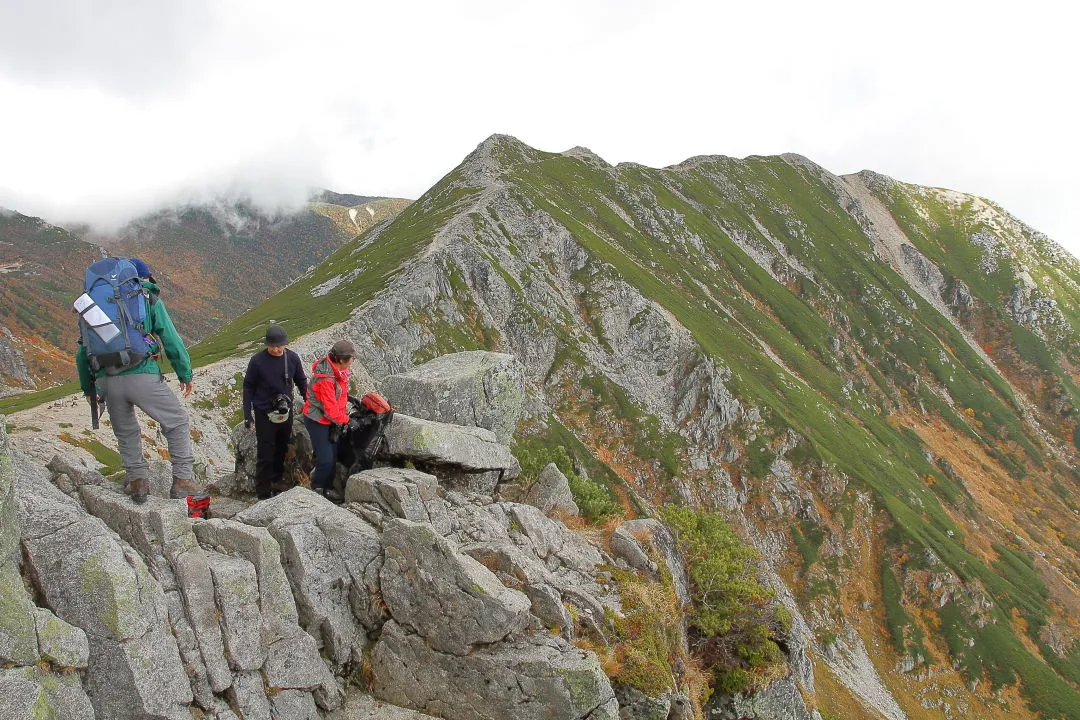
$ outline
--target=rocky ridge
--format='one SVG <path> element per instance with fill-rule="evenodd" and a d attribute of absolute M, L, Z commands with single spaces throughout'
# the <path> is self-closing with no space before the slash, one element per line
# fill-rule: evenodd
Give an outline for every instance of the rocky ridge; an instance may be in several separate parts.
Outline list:
<path fill-rule="evenodd" d="M 1046 584 L 1053 601 L 1028 618 L 1031 633 L 1004 653 L 982 647 L 992 629 L 1013 626 L 1008 608 L 1037 606 L 1040 579 L 1021 570 L 1022 580 L 1001 569 L 1017 555 L 1075 578 L 1077 555 L 1060 537 L 1076 525 L 1070 505 L 1075 365 L 1070 329 L 1052 321 L 1050 297 L 1068 322 L 1077 263 L 993 206 L 962 195 L 909 186 L 869 173 L 839 179 L 801 156 L 745 159 L 701 157 L 662 171 L 628 164 L 612 167 L 580 148 L 561 156 L 528 148 L 512 138 L 495 135 L 396 222 L 376 228 L 280 296 L 271 317 L 316 331 L 314 347 L 340 335 L 354 339 L 378 384 L 452 350 L 496 349 L 514 356 L 524 368 L 523 418 L 515 438 L 562 442 L 579 458 L 596 457 L 611 470 L 626 507 L 675 502 L 731 513 L 762 552 L 776 592 L 793 610 L 792 677 L 779 697 L 816 692 L 815 674 L 828 673 L 874 714 L 896 717 L 947 704 L 949 717 L 994 715 L 1000 694 L 967 668 L 1023 655 L 1050 637 L 1033 662 L 1067 663 L 1076 628 L 1053 608 L 1074 606 L 1069 583 Z M 229 350 L 260 332 L 255 312 L 228 329 Z M 310 322 L 311 310 L 342 302 L 344 322 L 329 327 Z M 207 378 L 213 402 L 231 378 L 225 373 Z M 379 258 L 410 243 L 392 268 L 378 266 Z M 881 606 L 889 602 L 892 626 L 883 634 Z M 222 452 L 235 440 L 220 432 Z"/>
<path fill-rule="evenodd" d="M 443 475 L 386 466 L 344 477 L 345 506 L 337 506 L 301 487 L 252 505 L 214 501 L 229 517 L 191 521 L 182 502 L 166 500 L 168 465 L 156 462 L 152 497 L 136 506 L 101 474 L 57 455 L 46 468 L 25 454 L 0 430 L 0 607 L 0 663 L 0 715 L 15 720 L 46 711 L 65 718 L 262 718 L 591 718 L 680 718 L 690 709 L 679 692 L 647 700 L 623 687 L 624 711 L 596 655 L 568 642 L 593 627 L 600 635 L 621 609 L 619 592 L 603 568 L 666 564 L 678 577 L 685 574 L 669 537 L 662 556 L 652 560 L 636 520 L 616 529 L 609 547 L 589 541 L 543 511 L 547 494 L 534 495 L 541 506 L 502 501 L 468 490 L 478 482 L 463 479 L 497 470 L 506 482 L 514 479 L 517 463 L 507 453 L 488 463 L 458 464 L 476 453 L 452 441 L 468 430 L 498 447 L 492 431 L 400 416 L 407 439 L 409 423 L 427 423 L 428 434 L 421 445 L 395 440 L 386 458 L 413 458 Z M 441 387 L 463 404 L 498 402 L 497 423 L 519 412 L 521 393 L 472 394 L 483 382 L 463 384 L 442 374 L 416 395 Z M 521 368 L 507 356 L 472 354 L 455 362 L 482 376 L 506 377 Z M 247 477 L 230 485 L 241 498 Z M 568 492 L 550 480 L 556 497 Z"/>
<path fill-rule="evenodd" d="M 536 151 L 507 136 L 493 136 L 413 206 L 444 219 L 380 292 L 358 306 L 335 330 L 353 338 L 374 378 L 400 374 L 442 351 L 487 348 L 512 354 L 524 365 L 527 420 L 564 425 L 594 455 L 616 469 L 632 502 L 679 502 L 741 514 L 778 577 L 795 598 L 817 583 L 837 586 L 843 612 L 825 599 L 796 601 L 807 621 L 809 655 L 824 659 L 853 694 L 890 718 L 903 714 L 884 681 L 862 682 L 894 671 L 867 627 L 877 624 L 869 599 L 879 598 L 884 529 L 869 520 L 884 508 L 903 519 L 905 504 L 932 518 L 935 553 L 951 555 L 961 527 L 999 527 L 982 515 L 996 504 L 982 495 L 973 504 L 933 496 L 949 462 L 929 450 L 939 437 L 921 424 L 917 440 L 889 434 L 874 417 L 937 416 L 996 452 L 983 428 L 1013 413 L 1007 435 L 1068 473 L 1077 453 L 1071 448 L 1074 360 L 1068 349 L 1077 331 L 1047 317 L 1053 304 L 1031 299 L 1076 289 L 1077 262 L 1059 256 L 1058 285 L 1047 285 L 1045 266 L 1055 246 L 991 206 L 866 175 L 840 179 L 799 155 L 750 160 L 702 157 L 662 171 L 598 162 L 580 148 L 561 156 Z M 1021 282 L 1008 318 L 997 312 L 996 286 L 942 254 L 936 233 L 955 230 L 966 243 L 1007 272 L 992 283 Z M 1016 364 L 1016 351 L 1001 340 L 1012 320 L 1040 336 L 1063 368 Z M 993 543 L 1021 542 L 1077 567 L 1073 552 L 1042 533 L 1012 524 Z M 841 535 L 824 562 L 807 569 L 796 528 Z M 1062 525 L 1076 521 L 1047 478 L 1022 484 Z M 908 612 L 936 612 L 931 597 L 912 590 L 902 601 Z M 391 226 L 367 235 L 357 257 L 378 246 Z M 897 467 L 893 459 L 898 446 L 924 460 Z M 862 569 L 866 583 L 843 584 L 844 575 Z M 978 581 L 956 597 L 986 597 Z M 838 419 L 858 424 L 821 436 Z M 340 264 L 340 287 L 346 288 L 353 272 Z M 987 568 L 997 554 L 985 541 Z M 664 459 L 660 446 L 683 448 Z M 976 221 L 962 214 L 974 202 Z M 963 412 L 981 425 L 948 415 Z M 992 388 L 990 400 L 973 386 Z M 823 463 L 817 447 L 831 447 Z"/>

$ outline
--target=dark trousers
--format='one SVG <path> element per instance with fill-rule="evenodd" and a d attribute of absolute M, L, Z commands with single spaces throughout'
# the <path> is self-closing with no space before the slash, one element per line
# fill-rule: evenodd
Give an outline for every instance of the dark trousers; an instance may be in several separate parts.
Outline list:
<path fill-rule="evenodd" d="M 292 435 L 292 415 L 284 423 L 271 423 L 267 413 L 257 410 L 253 410 L 257 444 L 257 455 L 255 485 L 257 497 L 263 499 L 271 497 L 274 484 L 282 481 L 284 473 L 284 462 Z"/>
<path fill-rule="evenodd" d="M 329 433 L 331 426 L 316 422 L 305 416 L 304 422 L 310 436 L 315 460 L 315 467 L 311 477 L 311 490 L 328 489 L 332 487 L 336 469 L 336 457 L 337 449 L 336 444 L 330 442 Z"/>

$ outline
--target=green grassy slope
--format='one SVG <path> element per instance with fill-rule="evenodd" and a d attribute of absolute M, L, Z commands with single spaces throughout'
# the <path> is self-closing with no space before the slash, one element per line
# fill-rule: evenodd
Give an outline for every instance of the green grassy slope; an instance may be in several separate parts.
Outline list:
<path fill-rule="evenodd" d="M 894 529 L 881 541 L 883 558 L 932 554 L 991 607 L 956 596 L 940 607 L 900 589 L 903 577 L 876 568 L 871 573 L 888 595 L 886 618 L 902 646 L 916 615 L 937 634 L 926 639 L 953 656 L 972 678 L 1000 685 L 1018 681 L 1032 709 L 1046 717 L 1080 718 L 1078 655 L 1050 650 L 1042 631 L 1050 622 L 1067 627 L 1070 619 L 1031 567 L 1034 548 L 1056 561 L 1067 577 L 1078 576 L 1077 535 L 1075 458 L 1053 451 L 1048 441 L 1069 450 L 1076 427 L 1076 264 L 1054 264 L 1054 248 L 1035 235 L 1005 238 L 1023 251 L 1022 261 L 1005 252 L 991 270 L 980 269 L 985 233 L 1006 231 L 975 216 L 975 207 L 936 205 L 932 195 L 882 191 L 878 194 L 919 251 L 939 266 L 949 283 L 961 280 L 974 300 L 954 321 L 926 304 L 899 274 L 875 256 L 872 242 L 836 186 L 814 165 L 790 158 L 700 158 L 663 170 L 627 165 L 611 168 L 498 140 L 493 144 L 488 178 L 505 186 L 499 197 L 563 228 L 590 258 L 574 279 L 584 286 L 576 302 L 593 342 L 616 355 L 596 319 L 601 309 L 587 283 L 618 277 L 667 310 L 691 333 L 703 352 L 731 371 L 730 388 L 741 402 L 762 412 L 763 423 L 729 430 L 742 459 L 725 465 L 736 481 L 749 482 L 770 472 L 758 456 L 791 428 L 805 439 L 794 462 L 798 471 L 825 466 L 842 471 L 853 489 L 869 491 Z M 589 423 L 627 426 L 624 436 L 609 435 L 612 468 L 637 461 L 652 469 L 658 487 L 633 486 L 639 496 L 672 499 L 674 477 L 691 476 L 684 439 L 641 411 L 619 386 L 587 365 L 573 317 L 531 311 L 545 283 L 554 288 L 550 261 L 528 263 L 530 238 L 516 238 L 497 204 L 484 205 L 463 164 L 387 226 L 356 239 L 295 284 L 231 323 L 194 350 L 201 363 L 233 353 L 238 343 L 257 339 L 267 321 L 285 322 L 295 336 L 345 319 L 353 309 L 373 298 L 453 219 L 468 215 L 454 241 L 468 244 L 513 291 L 532 332 L 551 338 L 557 349 L 551 377 L 575 377 L 573 387 L 544 386 L 551 403 L 576 434 L 589 434 Z M 935 426 L 984 454 L 1019 502 L 1012 517 L 992 516 L 964 482 L 929 454 L 926 437 L 908 426 L 913 422 Z M 446 263 L 447 283 L 464 324 L 432 308 L 415 308 L 414 318 L 437 336 L 429 354 L 476 347 L 504 349 L 503 332 L 472 307 L 476 284 Z M 1063 314 L 1062 327 L 1028 327 L 1005 310 L 1021 274 L 1020 263 Z M 820 537 L 822 529 L 803 523 L 795 540 L 807 567 L 818 560 L 805 538 Z M 987 363 L 962 333 L 975 337 L 995 363 Z M 923 568 L 897 568 L 909 578 Z"/>

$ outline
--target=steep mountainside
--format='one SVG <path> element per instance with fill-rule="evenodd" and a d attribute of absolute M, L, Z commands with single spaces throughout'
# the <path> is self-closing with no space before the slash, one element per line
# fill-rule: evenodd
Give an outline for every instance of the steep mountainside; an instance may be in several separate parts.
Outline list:
<path fill-rule="evenodd" d="M 19 388 L 34 387 L 57 375 L 70 375 L 73 371 L 70 353 L 76 342 L 77 335 L 70 306 L 74 288 L 78 285 L 86 265 L 102 256 L 101 249 L 39 219 L 0 209 L 0 395 L 6 387 Z"/>
<path fill-rule="evenodd" d="M 75 376 L 71 356 L 77 338 L 69 304 L 76 294 L 86 265 L 103 254 L 140 256 L 151 265 L 180 333 L 190 341 L 197 340 L 250 306 L 273 294 L 348 240 L 404 207 L 408 201 L 383 198 L 366 198 L 323 191 L 308 206 L 298 212 L 271 214 L 244 201 L 171 208 L 134 220 L 114 234 L 103 234 L 85 226 L 72 225 L 71 232 L 16 213 L 0 216 L 0 295 L 4 300 L 0 318 L 0 387 L 24 389 L 52 384 Z M 351 207 L 333 202 L 359 200 Z"/>
<path fill-rule="evenodd" d="M 371 229 L 285 289 L 207 338 L 194 352 L 201 363 L 233 355 L 239 341 L 257 341 L 268 320 L 284 323 L 294 337 L 341 323 L 331 334 L 352 336 L 376 380 L 452 350 L 490 348 L 515 355 L 524 365 L 531 399 L 519 433 L 526 448 L 563 447 L 596 479 L 608 481 L 630 515 L 682 502 L 734 517 L 764 554 L 764 568 L 795 615 L 788 649 L 801 691 L 827 717 L 1080 717 L 1080 519 L 1077 435 L 1080 262 L 985 199 L 908 185 L 869 172 L 838 178 L 803 157 L 700 157 L 660 170 L 626 163 L 613 167 L 581 147 L 561 154 L 540 152 L 506 136 L 494 136 L 393 221 Z"/>

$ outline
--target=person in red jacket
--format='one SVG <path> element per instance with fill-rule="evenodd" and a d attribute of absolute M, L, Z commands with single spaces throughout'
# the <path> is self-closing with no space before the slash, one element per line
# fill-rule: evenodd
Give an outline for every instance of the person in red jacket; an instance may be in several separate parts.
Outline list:
<path fill-rule="evenodd" d="M 338 340 L 332 347 L 327 355 L 313 364 L 311 381 L 303 408 L 304 422 L 310 436 L 315 457 L 315 467 L 311 477 L 311 489 L 336 502 L 340 502 L 342 498 L 333 488 L 336 465 L 336 437 L 350 421 L 347 408 L 349 387 L 349 367 L 356 352 L 354 344 L 347 340 Z M 330 435 L 333 426 L 338 426 L 334 436 Z"/>

